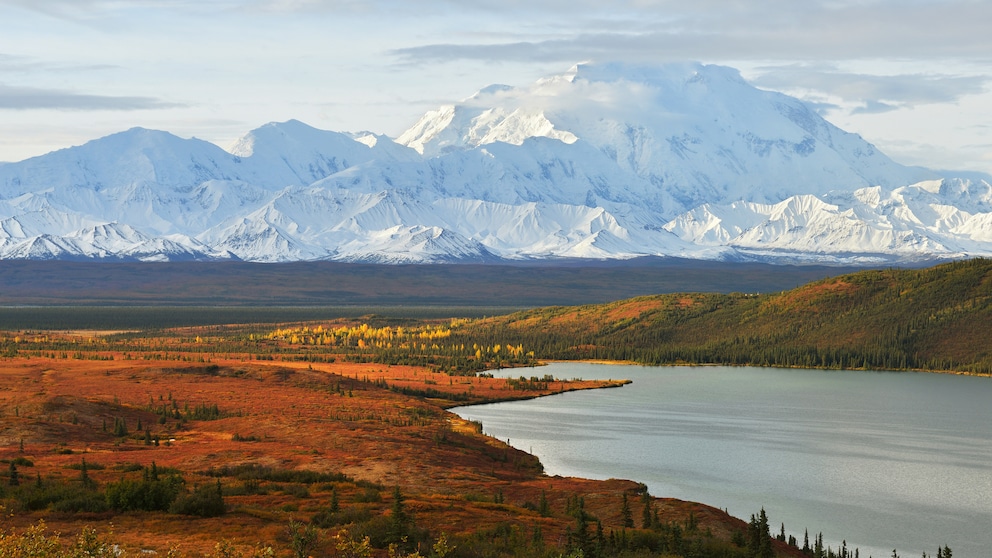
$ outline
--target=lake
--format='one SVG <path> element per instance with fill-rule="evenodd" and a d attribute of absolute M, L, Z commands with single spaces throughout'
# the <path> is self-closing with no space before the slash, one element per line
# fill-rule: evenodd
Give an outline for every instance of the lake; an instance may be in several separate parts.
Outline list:
<path fill-rule="evenodd" d="M 697 501 L 721 508 L 745 520 L 764 507 L 775 535 L 781 524 L 802 543 L 804 530 L 809 528 L 811 544 L 818 531 L 835 550 L 844 539 L 850 548 L 860 547 L 861 556 L 889 557 L 895 547 L 903 558 L 935 555 L 938 545 L 950 545 L 956 558 L 986 558 L 992 555 L 992 378 L 940 374 L 726 367 L 649 367 L 557 362 L 545 367 L 499 371 L 509 377 L 551 374 L 559 378 L 627 378 L 634 382 L 622 388 L 567 393 L 533 400 L 454 408 L 461 417 L 483 422 L 484 432 L 540 457 L 549 475 L 629 479 L 645 483 L 652 495 Z"/>

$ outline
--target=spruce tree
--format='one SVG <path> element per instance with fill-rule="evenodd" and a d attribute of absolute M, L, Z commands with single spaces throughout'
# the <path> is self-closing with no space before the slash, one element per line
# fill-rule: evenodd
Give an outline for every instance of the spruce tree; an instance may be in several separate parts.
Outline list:
<path fill-rule="evenodd" d="M 88 467 L 85 459 L 81 459 L 80 468 L 79 480 L 83 486 L 89 488 L 95 485 L 95 482 L 89 477 L 88 472 Z"/>
<path fill-rule="evenodd" d="M 759 514 L 758 522 L 758 526 L 759 543 L 757 556 L 760 558 L 773 558 L 774 554 L 771 544 L 771 539 L 767 515 L 763 507 L 762 507 Z"/>
<path fill-rule="evenodd" d="M 128 431 L 125 418 L 121 417 L 115 419 L 114 431 L 114 435 L 118 437 L 124 437 L 128 435 Z"/>
<path fill-rule="evenodd" d="M 390 542 L 399 543 L 406 537 L 408 530 L 408 525 L 409 519 L 405 510 L 404 499 L 398 485 L 394 487 L 393 496 L 393 503 L 391 509 L 391 513 L 388 534 Z"/>
<path fill-rule="evenodd" d="M 538 548 L 543 547 L 544 542 L 543 533 L 540 524 L 536 524 L 534 527 L 531 540 L 534 546 Z"/>
<path fill-rule="evenodd" d="M 576 530 L 573 535 L 574 548 L 582 551 L 584 556 L 593 556 L 592 542 L 588 530 L 588 517 L 584 509 L 584 502 L 580 498 L 578 508 L 575 513 L 576 521 Z"/>
<path fill-rule="evenodd" d="M 621 513 L 622 519 L 622 523 L 623 527 L 628 528 L 634 528 L 634 522 L 632 518 L 632 513 L 629 504 L 628 497 L 626 493 L 623 494 Z"/>
<path fill-rule="evenodd" d="M 331 492 L 329 507 L 329 511 L 333 513 L 337 513 L 340 508 L 339 499 L 337 491 L 336 486 L 333 486 Z"/>
<path fill-rule="evenodd" d="M 760 536 L 757 517 L 753 514 L 751 514 L 747 529 L 746 545 L 747 555 L 750 557 L 757 557 L 760 545 Z"/>
<path fill-rule="evenodd" d="M 604 535 L 604 531 L 603 526 L 601 521 L 597 520 L 596 540 L 596 544 L 594 549 L 595 553 L 595 556 L 603 556 L 606 545 L 606 538 Z"/>

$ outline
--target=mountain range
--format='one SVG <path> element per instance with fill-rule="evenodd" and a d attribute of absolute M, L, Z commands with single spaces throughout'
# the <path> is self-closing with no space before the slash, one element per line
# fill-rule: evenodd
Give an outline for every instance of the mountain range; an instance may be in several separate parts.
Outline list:
<path fill-rule="evenodd" d="M 166 132 L 136 128 L 28 160 L 0 165 L 0 259 L 95 259 L 123 261 L 238 260 L 265 262 L 324 260 L 394 263 L 493 261 L 575 258 L 616 259 L 650 256 L 752 261 L 864 263 L 921 261 L 992 254 L 992 176 L 948 173 L 897 164 L 859 136 L 836 128 L 799 99 L 752 87 L 732 68 L 688 63 L 653 66 L 585 64 L 525 87 L 489 86 L 466 100 L 430 111 L 396 139 L 377 134 L 322 131 L 297 121 L 267 124 L 246 134 L 229 151 L 198 139 L 183 139 Z"/>

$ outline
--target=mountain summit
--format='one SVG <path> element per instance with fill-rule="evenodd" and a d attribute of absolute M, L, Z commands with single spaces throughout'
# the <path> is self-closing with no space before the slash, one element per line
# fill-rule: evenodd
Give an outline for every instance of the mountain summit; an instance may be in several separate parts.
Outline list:
<path fill-rule="evenodd" d="M 585 142 L 604 152 L 615 165 L 674 197 L 680 206 L 659 210 L 683 211 L 704 203 L 738 201 L 773 203 L 795 194 L 822 194 L 835 189 L 873 186 L 896 187 L 936 176 L 896 164 L 860 137 L 834 127 L 797 99 L 751 87 L 731 68 L 693 64 L 673 64 L 660 67 L 613 64 L 575 66 L 566 74 L 542 80 L 527 88 L 489 87 L 461 103 L 430 112 L 396 140 L 430 157 L 498 142 L 522 145 L 528 138 L 547 137 L 569 144 Z"/>
<path fill-rule="evenodd" d="M 430 111 L 398 138 L 318 130 L 298 121 L 268 124 L 248 133 L 228 152 L 212 144 L 156 131 L 134 129 L 0 168 L 0 258 L 29 258 L 154 260 L 234 258 L 253 261 L 332 260 L 404 263 L 557 258 L 627 258 L 646 255 L 779 261 L 900 261 L 992 254 L 992 187 L 987 177 L 958 178 L 895 163 L 862 138 L 834 127 L 800 100 L 752 87 L 732 68 L 697 64 L 643 65 L 583 64 L 525 87 L 491 86 L 460 102 Z"/>

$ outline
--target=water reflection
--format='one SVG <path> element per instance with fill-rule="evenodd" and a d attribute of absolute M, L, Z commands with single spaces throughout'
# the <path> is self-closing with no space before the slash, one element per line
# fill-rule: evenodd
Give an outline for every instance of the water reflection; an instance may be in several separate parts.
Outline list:
<path fill-rule="evenodd" d="M 883 373 L 716 367 L 656 368 L 560 363 L 539 370 L 563 378 L 631 378 L 635 383 L 624 388 L 564 394 L 536 400 L 456 409 L 463 417 L 482 421 L 486 432 L 540 457 L 548 473 L 596 478 L 623 477 L 646 483 L 653 494 L 702 501 L 745 518 L 764 506 L 773 524 L 784 522 L 788 531 L 802 540 L 803 530 L 821 531 L 835 549 L 842 539 L 879 558 L 898 548 L 902 557 L 935 553 L 937 545 L 951 545 L 957 558 L 982 558 L 990 554 L 992 540 L 992 379 L 911 373 Z"/>

